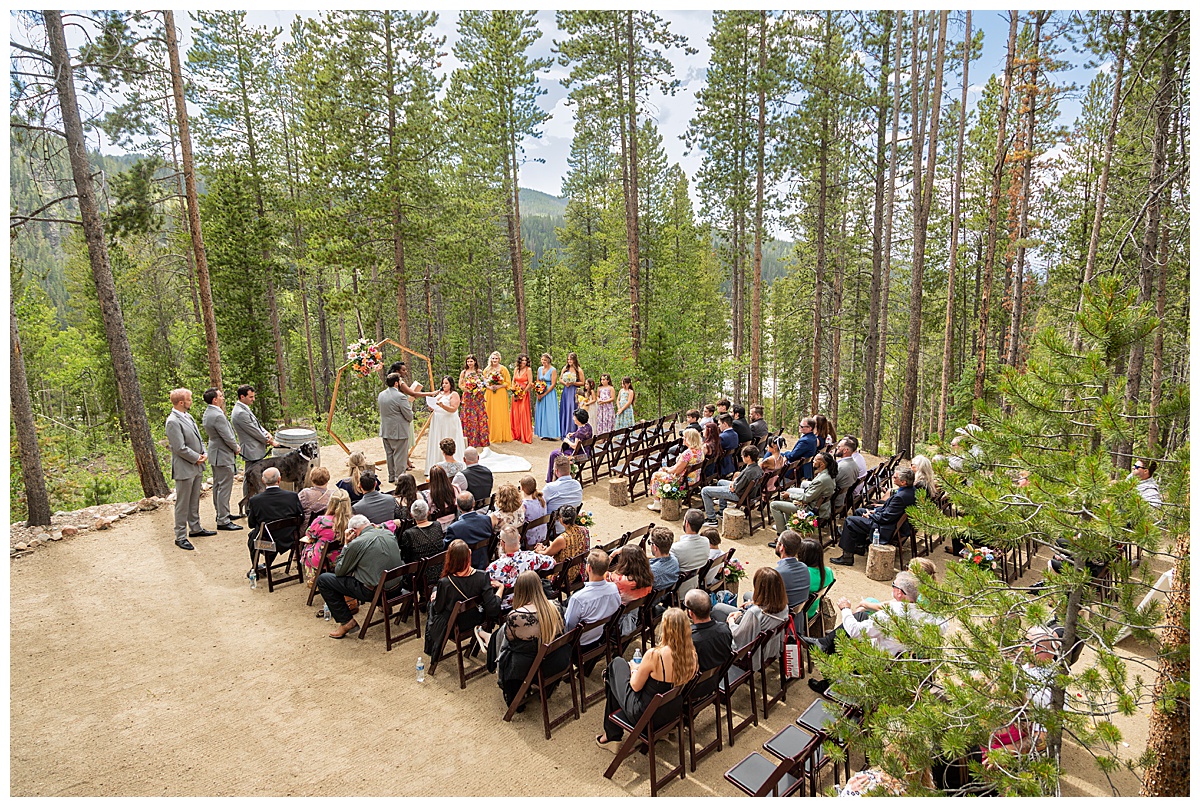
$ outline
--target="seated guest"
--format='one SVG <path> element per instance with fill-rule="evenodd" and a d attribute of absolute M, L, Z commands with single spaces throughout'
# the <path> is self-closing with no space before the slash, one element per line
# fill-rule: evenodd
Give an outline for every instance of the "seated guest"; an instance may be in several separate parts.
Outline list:
<path fill-rule="evenodd" d="M 361 474 L 373 468 L 368 462 L 363 452 L 356 451 L 349 455 L 346 462 L 349 470 L 349 476 L 337 482 L 336 486 L 346 491 L 350 496 L 352 504 L 356 503 L 364 495 L 360 483 Z"/>
<path fill-rule="evenodd" d="M 1020 670 L 1026 682 L 1026 697 L 1028 705 L 1042 709 L 1049 709 L 1052 695 L 1051 686 L 1057 670 L 1057 660 L 1061 646 L 1061 638 L 1054 630 L 1040 625 L 1032 625 L 1026 632 L 1027 647 L 1021 649 L 1018 657 L 1022 662 Z M 991 734 L 987 748 L 980 748 L 982 765 L 989 768 L 994 767 L 994 761 L 990 763 L 987 758 L 990 751 L 1000 749 L 1027 754 L 1035 750 L 1044 741 L 1045 727 L 1023 716 L 1007 726 Z"/>
<path fill-rule="evenodd" d="M 924 490 L 930 499 L 937 499 L 939 491 L 931 460 L 923 455 L 917 455 L 912 460 L 910 464 L 914 474 L 914 481 L 913 486 L 915 491 Z"/>
<path fill-rule="evenodd" d="M 493 486 L 493 475 L 490 469 L 480 464 L 478 450 L 473 447 L 468 447 L 463 452 L 463 460 L 466 467 L 461 472 L 466 481 L 467 487 L 476 501 L 485 501 L 491 497 Z"/>
<path fill-rule="evenodd" d="M 733 481 L 717 480 L 716 485 L 703 487 L 701 491 L 707 523 L 716 526 L 717 516 L 722 512 L 727 503 L 737 503 L 742 495 L 761 481 L 763 474 L 761 467 L 757 464 L 758 450 L 752 445 L 747 445 L 742 450 L 742 456 L 745 461 L 745 468 L 734 474 Z M 718 502 L 720 509 L 715 509 Z"/>
<path fill-rule="evenodd" d="M 522 572 L 553 569 L 555 562 L 550 556 L 520 549 L 520 536 L 518 531 L 511 527 L 503 527 L 499 534 L 499 556 L 487 566 L 486 570 L 498 594 L 503 597 L 502 607 L 507 608 L 511 606 L 513 594 L 504 594 L 505 589 L 514 585 L 517 578 Z"/>
<path fill-rule="evenodd" d="M 1149 506 L 1156 510 L 1161 510 L 1163 506 L 1163 500 L 1158 483 L 1154 476 L 1157 469 L 1157 462 L 1153 460 L 1139 460 L 1135 461 L 1129 478 L 1138 480 L 1136 485 L 1138 493 Z"/>
<path fill-rule="evenodd" d="M 724 556 L 725 552 L 720 548 L 721 538 L 718 528 L 710 526 L 704 526 L 699 533 L 708 540 L 709 547 L 708 558 L 714 561 Z M 721 574 L 721 565 L 714 562 L 702 584 L 707 588 L 714 586 Z"/>
<path fill-rule="evenodd" d="M 814 420 L 810 417 L 801 418 L 800 427 L 801 435 L 792 449 L 784 454 L 787 461 L 791 463 L 815 456 L 818 450 L 818 440 L 814 432 Z M 801 466 L 803 478 L 810 478 L 812 474 L 810 464 Z"/>
<path fill-rule="evenodd" d="M 766 447 L 766 454 L 759 464 L 765 474 L 774 471 L 780 470 L 786 466 L 787 462 L 783 455 L 783 449 L 786 448 L 786 440 L 782 437 L 777 437 L 767 441 Z M 772 484 L 772 490 L 777 484 L 773 479 Z"/>
<path fill-rule="evenodd" d="M 583 588 L 571 595 L 567 602 L 565 613 L 566 630 L 571 630 L 582 623 L 590 623 L 606 619 L 621 609 L 622 601 L 617 585 L 606 580 L 609 564 L 608 554 L 600 549 L 594 549 L 589 552 L 586 563 L 587 578 Z M 596 626 L 580 636 L 580 643 L 584 651 L 594 648 L 604 639 L 604 626 Z M 587 669 L 584 674 L 590 674 L 591 670 Z"/>
<path fill-rule="evenodd" d="M 709 540 L 698 533 L 704 524 L 704 513 L 698 509 L 692 508 L 685 513 L 683 520 L 683 535 L 671 545 L 670 554 L 678 561 L 680 577 L 684 577 L 703 566 L 709 560 Z M 680 594 L 685 593 L 690 587 L 681 590 Z"/>
<path fill-rule="evenodd" d="M 542 644 L 549 644 L 561 637 L 564 632 L 563 617 L 557 606 L 548 600 L 536 572 L 526 571 L 517 576 L 514 584 L 513 601 L 514 608 L 508 615 L 502 628 L 490 633 L 477 625 L 475 632 L 478 641 L 486 653 L 488 670 L 496 672 L 506 706 L 511 706 L 532 666 Z M 563 671 L 571 662 L 572 646 L 568 644 L 542 660 L 544 672 L 548 675 Z M 553 689 L 548 688 L 547 696 Z"/>
<path fill-rule="evenodd" d="M 734 473 L 736 465 L 735 459 L 738 455 L 738 448 L 740 444 L 739 436 L 732 426 L 733 420 L 731 415 L 726 414 L 719 417 L 720 435 L 720 444 L 724 453 L 720 461 L 719 470 L 719 476 L 727 477 Z"/>
<path fill-rule="evenodd" d="M 838 514 L 845 504 L 846 497 L 851 496 L 858 480 L 858 467 L 853 457 L 853 451 L 848 440 L 853 438 L 844 438 L 835 446 L 836 464 L 836 474 L 831 467 L 830 473 L 834 474 L 836 490 L 832 504 L 833 512 Z"/>
<path fill-rule="evenodd" d="M 712 404 L 704 404 L 702 416 L 698 421 L 698 424 L 703 428 L 710 424 L 716 424 L 716 407 Z"/>
<path fill-rule="evenodd" d="M 679 608 L 670 608 L 665 611 L 660 627 L 661 640 L 647 651 L 640 664 L 628 662 L 622 657 L 615 658 L 605 673 L 607 699 L 604 714 L 604 733 L 596 736 L 596 743 L 601 747 L 615 752 L 623 736 L 623 729 L 609 717 L 617 712 L 629 723 L 636 724 L 654 696 L 667 693 L 676 686 L 691 681 L 697 670 L 697 657 L 687 616 Z"/>
<path fill-rule="evenodd" d="M 311 520 L 316 515 L 326 511 L 330 498 L 330 492 L 327 486 L 330 479 L 330 472 L 322 466 L 313 469 L 310 473 L 309 478 L 310 485 L 302 489 L 298 495 L 303 509 L 307 519 Z"/>
<path fill-rule="evenodd" d="M 882 504 L 870 511 L 860 507 L 855 516 L 847 517 L 842 528 L 839 545 L 842 550 L 841 556 L 830 559 L 831 564 L 853 566 L 855 554 L 865 554 L 874 530 L 878 528 L 882 543 L 892 543 L 897 524 L 906 511 L 915 501 L 915 494 L 912 485 L 914 476 L 911 469 L 897 468 L 893 474 L 893 481 L 897 487 L 891 496 Z M 903 536 L 897 536 L 897 542 Z"/>
<path fill-rule="evenodd" d="M 317 516 L 311 523 L 306 534 L 300 541 L 306 544 L 301 554 L 302 562 L 314 572 L 309 578 L 311 587 L 315 581 L 322 550 L 328 543 L 327 562 L 331 564 L 336 563 L 349 522 L 353 514 L 349 496 L 345 491 L 340 489 L 331 493 L 325 514 Z"/>
<path fill-rule="evenodd" d="M 722 415 L 729 414 L 732 416 L 730 409 L 732 402 L 728 399 L 723 398 L 716 402 L 716 414 L 719 422 Z"/>
<path fill-rule="evenodd" d="M 387 521 L 397 519 L 397 504 L 395 498 L 378 490 L 378 479 L 373 472 L 367 471 L 360 476 L 360 484 L 364 493 L 362 498 L 352 506 L 354 513 L 364 515 L 374 524 L 382 524 Z"/>
<path fill-rule="evenodd" d="M 547 485 L 543 490 L 546 510 L 551 513 L 565 506 L 570 505 L 578 510 L 582 505 L 582 486 L 579 481 L 573 478 L 571 474 L 571 457 L 560 455 L 554 462 L 555 480 Z"/>
<path fill-rule="evenodd" d="M 454 522 L 458 516 L 458 509 L 457 500 L 459 491 L 451 483 L 444 470 L 436 465 L 429 470 L 429 488 L 421 493 L 425 500 L 430 506 L 430 510 L 444 527 Z M 474 498 L 472 498 L 472 504 L 470 509 L 474 509 Z"/>
<path fill-rule="evenodd" d="M 580 408 L 573 411 L 575 429 L 564 437 L 560 448 L 550 453 L 546 478 L 547 484 L 555 480 L 555 460 L 562 455 L 573 459 L 576 455 L 583 455 L 588 453 L 587 443 L 592 439 L 592 427 L 588 425 L 589 415 L 585 409 Z"/>
<path fill-rule="evenodd" d="M 734 418 L 731 424 L 737 435 L 739 440 L 739 444 L 754 442 L 752 431 L 745 417 L 745 408 L 740 404 L 735 404 L 732 408 Z"/>
<path fill-rule="evenodd" d="M 848 435 L 842 439 L 850 449 L 850 455 L 857 467 L 857 482 L 854 489 L 855 495 L 861 491 L 863 482 L 868 473 L 867 463 L 865 458 L 859 451 L 859 443 L 857 438 L 852 435 Z"/>
<path fill-rule="evenodd" d="M 413 503 L 421 498 L 418 491 L 415 479 L 411 473 L 405 472 L 400 474 L 397 478 L 395 487 L 392 494 L 396 500 L 398 505 L 402 510 L 410 508 Z"/>
<path fill-rule="evenodd" d="M 920 621 L 936 623 L 944 630 L 945 623 L 921 610 L 916 604 L 918 595 L 919 581 L 911 572 L 899 572 L 892 583 L 893 601 L 886 603 L 884 608 L 878 611 L 852 612 L 849 599 L 843 597 L 836 604 L 841 613 L 839 626 L 820 638 L 801 637 L 802 641 L 829 654 L 836 653 L 836 636 L 839 629 L 850 638 L 866 636 L 874 646 L 894 656 L 899 655 L 907 650 L 907 646 L 889 632 L 889 621 L 897 616 L 903 616 Z M 829 685 L 827 680 L 810 679 L 809 686 L 822 695 Z"/>
<path fill-rule="evenodd" d="M 457 507 L 463 513 L 455 522 L 446 527 L 444 541 L 447 546 L 453 541 L 460 540 L 472 548 L 472 566 L 481 569 L 488 565 L 488 548 L 493 532 L 491 519 L 486 513 L 474 510 L 475 500 L 469 491 L 457 494 Z"/>
<path fill-rule="evenodd" d="M 704 477 L 716 475 L 718 468 L 717 459 L 721 451 L 720 429 L 716 423 L 710 422 L 704 426 L 703 434 L 705 458 Z"/>
<path fill-rule="evenodd" d="M 298 496 L 295 492 L 284 490 L 279 487 L 280 473 L 277 468 L 267 468 L 262 473 L 262 480 L 265 486 L 265 490 L 251 498 L 248 505 L 248 525 L 250 529 L 247 546 L 253 563 L 256 553 L 255 544 L 262 526 L 274 521 L 303 515 L 303 509 Z M 277 553 L 289 553 L 297 537 L 295 527 L 287 530 L 273 530 L 269 536 L 276 546 L 276 552 L 262 552 L 264 562 L 246 574 L 249 579 L 251 572 L 265 573 L 265 565 L 272 565 Z"/>
<path fill-rule="evenodd" d="M 590 546 L 590 534 L 586 527 L 576 524 L 578 513 L 575 507 L 567 505 L 559 510 L 559 520 L 560 533 L 548 544 L 537 544 L 533 551 L 552 557 L 556 563 L 562 563 L 587 551 Z M 582 577 L 582 570 L 578 568 L 570 574 L 572 583 Z"/>
<path fill-rule="evenodd" d="M 409 509 L 415 524 L 403 531 L 398 540 L 403 562 L 408 563 L 437 555 L 445 549 L 444 532 L 441 523 L 429 520 L 429 505 L 422 499 L 417 499 Z M 425 572 L 425 582 L 430 585 L 435 584 L 442 575 L 442 564 L 427 565 Z"/>
<path fill-rule="evenodd" d="M 435 463 L 444 469 L 448 476 L 453 479 L 456 475 L 463 472 L 466 468 L 466 464 L 455 459 L 455 455 L 457 451 L 457 445 L 454 439 L 448 437 L 441 440 L 438 445 L 443 458 L 441 462 Z"/>
<path fill-rule="evenodd" d="M 770 503 L 770 510 L 777 534 L 786 530 L 790 517 L 802 507 L 810 512 L 815 512 L 820 519 L 826 520 L 830 519 L 831 509 L 830 502 L 836 491 L 836 484 L 830 473 L 833 463 L 832 457 L 827 453 L 819 453 L 813 458 L 812 465 L 814 473 L 813 478 L 802 481 L 798 487 L 793 487 L 781 493 L 781 499 Z"/>
<path fill-rule="evenodd" d="M 497 489 L 495 502 L 496 508 L 490 515 L 493 527 L 497 532 L 506 527 L 512 527 L 518 530 L 525 521 L 525 515 L 520 489 L 512 483 L 504 483 Z"/>
<path fill-rule="evenodd" d="M 373 600 L 375 588 L 386 571 L 402 565 L 402 558 L 394 535 L 387 529 L 372 526 L 366 516 L 357 514 L 350 519 L 345 546 L 332 573 L 327 571 L 319 576 L 316 584 L 335 621 L 340 626 L 328 636 L 338 640 L 359 627 L 346 602 L 347 596 L 364 603 Z M 403 582 L 397 579 L 390 590 L 395 590 Z"/>
<path fill-rule="evenodd" d="M 711 616 L 712 604 L 708 594 L 698 589 L 692 589 L 683 598 L 684 609 L 690 619 L 692 639 L 696 651 L 698 664 L 698 674 L 724 665 L 733 655 L 731 631 L 726 623 L 712 620 Z M 702 698 L 707 692 L 698 692 Z"/>
<path fill-rule="evenodd" d="M 769 433 L 769 427 L 764 418 L 764 409 L 762 405 L 752 405 L 749 411 L 750 417 L 749 425 L 752 439 L 757 446 L 763 449 L 763 444 Z"/>
<path fill-rule="evenodd" d="M 865 597 L 852 607 L 858 617 L 866 618 L 858 612 L 869 611 L 879 611 L 890 607 L 892 601 L 880 602 L 877 598 Z M 933 579 L 933 582 L 937 582 L 937 569 L 932 560 L 922 557 L 917 557 L 910 560 L 909 569 L 915 575 L 918 568 Z M 917 606 L 923 609 L 926 607 L 927 601 L 919 588 L 916 601 Z"/>
<path fill-rule="evenodd" d="M 834 583 L 834 571 L 829 567 L 824 565 L 823 556 L 823 548 L 820 541 L 813 537 L 804 537 L 801 542 L 801 550 L 798 559 L 807 567 L 809 574 L 809 586 L 810 592 L 825 592 Z M 816 598 L 806 612 L 806 617 L 810 619 L 816 616 L 819 610 L 824 593 Z"/>
<path fill-rule="evenodd" d="M 449 626 L 450 613 L 457 602 L 478 597 L 483 611 L 471 607 L 459 615 L 459 630 L 470 632 L 478 625 L 494 624 L 501 611 L 500 602 L 486 572 L 471 566 L 471 549 L 462 540 L 452 540 L 447 550 L 443 577 L 438 581 L 429 610 L 429 620 L 426 627 L 424 650 L 431 663 L 439 659 Z"/>
<path fill-rule="evenodd" d="M 732 636 L 731 648 L 735 651 L 744 647 L 763 633 L 787 621 L 789 615 L 787 595 L 782 578 L 774 568 L 761 567 L 754 572 L 752 599 L 742 604 L 740 608 L 720 603 L 713 606 L 712 611 L 714 619 L 724 622 L 729 626 Z M 764 659 L 768 661 L 777 657 L 781 649 L 781 637 L 777 636 L 775 641 L 764 648 L 757 649 L 752 658 L 752 667 L 756 672 L 761 668 Z"/>
<path fill-rule="evenodd" d="M 669 528 L 658 526 L 651 530 L 649 538 L 652 554 L 649 564 L 653 577 L 653 590 L 658 591 L 675 586 L 679 578 L 679 562 L 671 553 L 671 548 L 674 542 L 673 532 Z"/>
<path fill-rule="evenodd" d="M 819 451 L 826 451 L 832 448 L 837 440 L 836 434 L 832 424 L 825 415 L 819 413 L 813 416 L 813 432 L 817 440 Z"/>
<path fill-rule="evenodd" d="M 648 560 L 643 549 L 635 543 L 628 543 L 617 550 L 610 559 L 611 569 L 606 575 L 606 579 L 616 585 L 623 604 L 639 599 L 650 594 L 654 587 L 654 577 Z"/>
<path fill-rule="evenodd" d="M 779 559 L 775 567 L 783 580 L 788 599 L 788 608 L 792 610 L 805 605 L 809 597 L 811 580 L 808 567 L 798 558 L 802 551 L 802 535 L 792 530 L 785 530 L 776 542 L 776 553 Z"/>
<path fill-rule="evenodd" d="M 686 412 L 684 430 L 690 429 L 703 432 L 703 424 L 699 423 L 701 415 L 700 411 L 695 409 L 691 409 Z"/>
<path fill-rule="evenodd" d="M 525 523 L 536 521 L 547 514 L 547 504 L 542 492 L 537 489 L 536 479 L 529 474 L 520 479 L 520 486 L 523 502 L 522 506 Z M 545 525 L 526 529 L 525 542 L 525 548 L 530 548 L 540 542 L 544 542 L 547 530 Z"/>
<path fill-rule="evenodd" d="M 652 475 L 649 490 L 652 501 L 646 506 L 653 511 L 661 511 L 662 486 L 669 483 L 674 485 L 695 484 L 699 481 L 705 457 L 702 436 L 698 430 L 685 429 L 682 436 L 682 442 L 684 446 L 673 465 L 669 467 L 665 464 Z"/>

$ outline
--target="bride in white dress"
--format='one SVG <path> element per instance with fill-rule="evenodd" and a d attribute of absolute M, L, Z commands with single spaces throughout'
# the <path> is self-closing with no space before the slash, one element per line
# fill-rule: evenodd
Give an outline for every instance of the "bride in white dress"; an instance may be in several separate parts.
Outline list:
<path fill-rule="evenodd" d="M 441 389 L 433 396 L 425 399 L 432 413 L 428 433 L 426 472 L 427 476 L 432 467 L 443 460 L 439 442 L 447 437 L 454 440 L 456 447 L 454 459 L 461 462 L 465 444 L 459 413 L 460 397 L 450 376 L 443 376 L 441 383 Z"/>

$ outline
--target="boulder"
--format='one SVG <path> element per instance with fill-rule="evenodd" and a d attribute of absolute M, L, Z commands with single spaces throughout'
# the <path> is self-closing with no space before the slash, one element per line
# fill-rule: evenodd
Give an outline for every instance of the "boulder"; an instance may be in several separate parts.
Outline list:
<path fill-rule="evenodd" d="M 64 525 L 61 531 L 62 535 L 67 537 L 75 535 L 79 532 L 79 529 L 73 525 Z"/>
<path fill-rule="evenodd" d="M 135 504 L 131 504 L 124 507 L 120 510 L 121 514 L 128 516 L 135 514 L 139 511 L 139 506 Z"/>
<path fill-rule="evenodd" d="M 24 551 L 28 550 L 29 546 L 26 542 L 18 542 L 14 548 L 19 551 Z"/>
<path fill-rule="evenodd" d="M 138 508 L 142 511 L 148 511 L 155 510 L 158 506 L 154 499 L 148 497 L 141 499 L 138 503 Z"/>

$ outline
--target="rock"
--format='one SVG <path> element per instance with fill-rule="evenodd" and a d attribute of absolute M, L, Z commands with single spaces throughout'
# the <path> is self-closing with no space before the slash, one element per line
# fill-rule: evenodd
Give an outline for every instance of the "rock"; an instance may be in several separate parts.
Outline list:
<path fill-rule="evenodd" d="M 156 509 L 158 506 L 157 502 L 152 498 L 147 497 L 140 500 L 138 504 L 138 508 L 143 511 L 150 511 Z"/>
<path fill-rule="evenodd" d="M 35 538 L 29 542 L 29 548 L 36 548 L 40 546 L 42 542 L 40 539 Z"/>
<path fill-rule="evenodd" d="M 94 529 L 99 530 L 106 530 L 110 528 L 112 523 L 111 517 L 99 517 L 94 525 Z"/>
<path fill-rule="evenodd" d="M 127 516 L 135 514 L 139 511 L 139 506 L 131 504 L 125 507 L 120 511 L 123 516 Z"/>
<path fill-rule="evenodd" d="M 65 511 L 56 511 L 52 514 L 56 517 L 61 517 L 67 515 Z"/>
<path fill-rule="evenodd" d="M 26 551 L 29 547 L 27 543 L 23 542 L 18 542 L 15 547 L 16 550 L 21 551 Z"/>
<path fill-rule="evenodd" d="M 60 533 L 64 536 L 72 536 L 77 534 L 79 530 L 76 526 L 72 525 L 64 525 Z"/>
<path fill-rule="evenodd" d="M 125 519 L 127 516 L 127 514 L 123 512 L 116 515 L 117 519 Z"/>
<path fill-rule="evenodd" d="M 50 536 L 50 540 L 55 542 L 60 541 L 64 538 L 61 533 L 56 533 Z"/>
<path fill-rule="evenodd" d="M 201 491 L 206 492 L 210 490 L 213 485 L 209 482 L 204 482 L 201 486 Z"/>

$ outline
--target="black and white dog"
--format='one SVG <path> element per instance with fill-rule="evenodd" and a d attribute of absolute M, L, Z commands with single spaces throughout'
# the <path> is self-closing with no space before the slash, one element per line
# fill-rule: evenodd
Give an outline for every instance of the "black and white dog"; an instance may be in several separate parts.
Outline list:
<path fill-rule="evenodd" d="M 239 511 L 244 513 L 249 499 L 266 489 L 261 480 L 264 469 L 275 467 L 279 470 L 282 482 L 287 482 L 293 485 L 297 492 L 304 486 L 310 470 L 319 458 L 319 449 L 317 441 L 310 441 L 303 444 L 297 449 L 286 454 L 265 459 L 258 462 L 247 473 L 248 484 L 246 497 L 239 502 Z"/>

